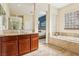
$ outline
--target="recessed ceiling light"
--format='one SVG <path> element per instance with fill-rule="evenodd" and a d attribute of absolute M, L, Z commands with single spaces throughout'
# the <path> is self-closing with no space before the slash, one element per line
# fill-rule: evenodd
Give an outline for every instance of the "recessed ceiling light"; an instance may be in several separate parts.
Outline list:
<path fill-rule="evenodd" d="M 21 4 L 17 4 L 18 7 L 21 7 Z"/>
<path fill-rule="evenodd" d="M 53 7 L 54 6 L 58 8 L 61 8 L 70 4 L 71 3 L 53 3 Z"/>

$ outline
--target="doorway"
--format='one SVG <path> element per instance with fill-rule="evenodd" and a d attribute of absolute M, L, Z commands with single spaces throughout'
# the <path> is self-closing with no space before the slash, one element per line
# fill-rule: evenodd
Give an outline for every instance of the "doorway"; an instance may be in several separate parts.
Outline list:
<path fill-rule="evenodd" d="M 38 18 L 38 22 L 39 22 L 38 26 L 39 38 L 40 43 L 45 44 L 46 42 L 46 14 L 43 15 L 39 17 Z"/>
<path fill-rule="evenodd" d="M 45 44 L 45 43 L 48 43 L 48 27 L 49 27 L 48 20 L 49 19 L 49 13 L 48 13 L 49 11 L 48 11 L 48 4 L 44 4 L 45 3 L 35 4 L 36 5 L 36 18 L 37 19 L 36 22 L 38 25 L 36 26 L 37 31 L 39 35 L 39 41 L 40 43 L 44 43 Z M 42 19 L 40 20 L 40 19 Z M 41 42 L 40 41 L 41 41 Z"/>

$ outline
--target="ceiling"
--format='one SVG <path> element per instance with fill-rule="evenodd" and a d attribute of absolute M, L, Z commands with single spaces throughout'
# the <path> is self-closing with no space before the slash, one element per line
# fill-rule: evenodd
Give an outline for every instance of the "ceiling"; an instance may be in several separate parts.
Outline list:
<path fill-rule="evenodd" d="M 48 4 L 46 3 L 39 3 L 37 4 L 36 5 L 36 10 L 38 17 L 43 16 L 45 15 L 48 9 Z"/>
<path fill-rule="evenodd" d="M 57 8 L 61 8 L 66 6 L 72 3 L 53 3 L 52 6 L 55 6 Z"/>
<path fill-rule="evenodd" d="M 10 10 L 11 15 L 12 14 L 16 14 L 23 15 L 28 14 L 32 15 L 34 11 L 34 3 L 8 3 L 8 6 Z M 47 10 L 48 4 L 44 3 L 40 3 L 36 4 L 36 14 L 37 12 L 39 17 L 40 16 L 44 14 L 45 14 L 46 10 Z M 38 9 L 38 7 L 39 7 L 39 8 Z"/>
<path fill-rule="evenodd" d="M 34 9 L 34 4 L 32 3 L 9 3 L 8 6 L 10 10 L 10 13 L 13 14 L 18 14 L 22 15 L 27 14 L 32 14 Z"/>
<path fill-rule="evenodd" d="M 21 15 L 30 14 L 28 15 L 33 15 L 34 9 L 34 3 L 8 3 L 8 7 L 9 7 L 11 15 L 12 14 Z M 46 14 L 46 13 L 48 9 L 48 4 L 46 3 L 37 3 L 35 4 L 36 6 L 35 5 L 36 9 L 35 9 L 38 16 L 39 17 Z M 70 4 L 71 3 L 53 3 L 52 6 L 55 6 L 57 8 L 61 8 Z"/>

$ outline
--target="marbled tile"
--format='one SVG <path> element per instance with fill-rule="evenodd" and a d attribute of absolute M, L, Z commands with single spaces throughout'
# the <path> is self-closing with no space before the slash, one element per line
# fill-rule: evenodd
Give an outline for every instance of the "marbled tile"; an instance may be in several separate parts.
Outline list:
<path fill-rule="evenodd" d="M 74 53 L 59 47 L 48 44 L 45 44 L 44 40 L 45 42 L 45 39 L 43 39 L 38 42 L 40 42 L 39 45 L 39 49 L 30 53 L 23 55 L 24 56 L 76 56 L 78 55 Z"/>

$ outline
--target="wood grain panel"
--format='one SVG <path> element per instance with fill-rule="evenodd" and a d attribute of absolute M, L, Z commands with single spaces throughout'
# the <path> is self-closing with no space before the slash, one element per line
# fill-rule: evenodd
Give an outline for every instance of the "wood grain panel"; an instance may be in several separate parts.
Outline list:
<path fill-rule="evenodd" d="M 5 36 L 3 40 L 1 41 L 12 41 L 18 39 L 18 36 Z"/>
<path fill-rule="evenodd" d="M 1 50 L 2 52 L 1 45 L 1 40 L 2 38 L 0 36 L 0 57 L 1 55 Z"/>
<path fill-rule="evenodd" d="M 30 35 L 21 35 L 23 36 L 19 36 L 19 55 L 26 54 L 24 53 L 30 52 Z"/>
<path fill-rule="evenodd" d="M 18 40 L 16 36 L 8 36 L 3 38 L 5 39 L 2 41 L 2 55 L 5 56 L 17 56 L 18 54 Z"/>
<path fill-rule="evenodd" d="M 32 35 L 31 36 L 31 51 L 38 49 L 38 34 L 34 34 Z"/>

